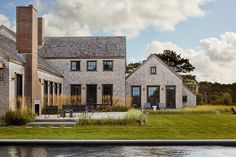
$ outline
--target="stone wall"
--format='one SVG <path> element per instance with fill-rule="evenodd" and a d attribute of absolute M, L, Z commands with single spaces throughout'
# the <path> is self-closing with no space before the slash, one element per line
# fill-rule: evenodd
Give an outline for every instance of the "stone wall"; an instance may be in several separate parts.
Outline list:
<path fill-rule="evenodd" d="M 184 105 L 182 106 L 188 107 L 192 107 L 196 106 L 196 96 L 191 90 L 190 92 L 190 88 L 189 90 L 184 84 L 183 89 L 182 93 L 183 91 L 183 96 L 187 96 L 187 102 L 182 104 Z"/>
<path fill-rule="evenodd" d="M 125 103 L 125 58 L 123 59 L 96 59 L 90 58 L 92 59 L 71 59 L 73 60 L 68 59 L 53 59 L 47 60 L 56 67 L 56 69 L 64 75 L 63 90 L 65 95 L 70 95 L 71 93 L 71 84 L 80 84 L 82 88 L 81 93 L 82 104 L 86 102 L 86 85 L 89 84 L 96 84 L 97 86 L 97 103 L 102 103 L 102 84 L 113 84 L 113 91 L 114 101 L 115 101 L 119 100 L 117 104 L 122 105 L 126 104 Z M 103 60 L 113 60 L 113 71 L 103 71 Z M 87 71 L 87 61 L 90 60 L 96 60 L 97 62 L 97 70 L 95 71 Z M 80 71 L 71 71 L 71 62 L 72 60 L 74 61 L 79 60 L 80 62 Z"/>
<path fill-rule="evenodd" d="M 180 78 L 171 71 L 164 65 L 153 55 L 151 55 L 147 60 L 147 62 L 143 64 L 140 68 L 126 79 L 126 95 L 130 100 L 131 98 L 131 86 L 135 86 L 136 85 L 141 86 L 141 103 L 142 105 L 147 102 L 147 86 L 160 86 L 160 103 L 162 103 L 166 104 L 166 86 L 168 85 L 172 85 L 176 87 L 176 109 L 178 109 L 182 108 L 182 79 Z M 154 74 L 150 74 L 150 67 L 156 67 L 157 73 L 158 74 L 152 75 Z"/>

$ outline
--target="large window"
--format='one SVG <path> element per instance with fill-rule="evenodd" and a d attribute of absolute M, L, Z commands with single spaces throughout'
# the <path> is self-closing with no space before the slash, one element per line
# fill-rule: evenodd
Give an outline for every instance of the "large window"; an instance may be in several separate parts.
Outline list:
<path fill-rule="evenodd" d="M 96 71 L 97 69 L 97 62 L 95 61 L 87 61 L 87 71 Z"/>
<path fill-rule="evenodd" d="M 113 69 L 113 61 L 109 60 L 111 61 L 105 60 L 107 61 L 103 61 L 103 70 L 106 71 L 112 71 Z"/>
<path fill-rule="evenodd" d="M 81 102 L 81 85 L 71 85 L 71 103 L 74 104 L 80 104 Z"/>
<path fill-rule="evenodd" d="M 19 109 L 20 108 L 22 104 L 22 100 L 21 99 L 23 95 L 23 80 L 22 75 L 17 74 L 16 77 L 16 96 L 17 100 L 16 98 L 17 102 L 17 109 Z"/>
<path fill-rule="evenodd" d="M 153 106 L 158 106 L 158 105 L 160 101 L 160 87 L 158 86 L 148 86 L 147 89 L 147 99 L 148 103 L 149 103 Z"/>
<path fill-rule="evenodd" d="M 71 71 L 79 71 L 80 69 L 80 61 L 71 61 Z"/>
<path fill-rule="evenodd" d="M 50 82 L 50 105 L 53 106 L 54 105 L 53 102 L 53 82 Z"/>
<path fill-rule="evenodd" d="M 142 107 L 141 106 L 141 86 L 132 86 L 131 89 L 132 102 L 132 106 L 138 108 Z"/>
<path fill-rule="evenodd" d="M 175 108 L 176 106 L 176 91 L 175 86 L 166 86 L 166 107 L 169 108 Z"/>
<path fill-rule="evenodd" d="M 111 104 L 112 106 L 112 101 L 113 89 L 113 85 L 107 84 L 105 85 L 103 85 L 102 88 L 102 100 L 103 104 Z"/>

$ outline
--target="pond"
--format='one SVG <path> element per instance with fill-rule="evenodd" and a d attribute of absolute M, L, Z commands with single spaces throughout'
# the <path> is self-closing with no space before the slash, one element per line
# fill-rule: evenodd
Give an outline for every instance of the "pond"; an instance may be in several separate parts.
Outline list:
<path fill-rule="evenodd" d="M 195 147 L 187 146 L 130 146 L 90 146 L 83 146 L 85 147 L 79 146 L 66 147 L 60 146 L 31 146 L 2 146 L 0 149 L 0 156 L 7 157 L 76 157 L 81 156 L 104 157 L 104 156 L 111 157 L 134 157 L 141 156 L 150 157 L 159 156 L 166 157 L 164 156 L 171 157 L 203 157 L 201 156 L 210 157 L 236 157 L 236 147 L 232 147 L 210 146 L 193 146 Z"/>

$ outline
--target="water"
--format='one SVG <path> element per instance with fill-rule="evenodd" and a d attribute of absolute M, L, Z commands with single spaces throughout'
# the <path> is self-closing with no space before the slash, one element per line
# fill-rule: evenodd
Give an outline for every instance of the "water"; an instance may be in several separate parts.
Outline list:
<path fill-rule="evenodd" d="M 166 146 L 162 147 L 158 146 L 144 146 L 146 147 L 140 146 L 108 146 L 86 147 L 77 146 L 71 147 L 67 147 L 37 146 L 31 146 L 33 147 L 27 146 L 7 146 L 3 147 L 0 147 L 0 157 L 77 157 L 81 156 L 102 157 L 143 157 L 141 156 L 150 157 L 158 156 L 165 157 L 236 157 L 236 147 L 231 147 L 209 146 L 199 147 L 193 146 L 195 147 L 185 146 Z"/>

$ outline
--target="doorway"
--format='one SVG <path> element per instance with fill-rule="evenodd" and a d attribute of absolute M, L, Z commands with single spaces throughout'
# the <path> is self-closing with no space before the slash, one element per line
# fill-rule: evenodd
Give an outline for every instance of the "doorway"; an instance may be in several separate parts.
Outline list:
<path fill-rule="evenodd" d="M 92 104 L 97 104 L 97 85 L 87 85 L 87 103 Z"/>

